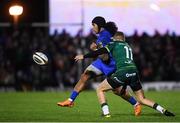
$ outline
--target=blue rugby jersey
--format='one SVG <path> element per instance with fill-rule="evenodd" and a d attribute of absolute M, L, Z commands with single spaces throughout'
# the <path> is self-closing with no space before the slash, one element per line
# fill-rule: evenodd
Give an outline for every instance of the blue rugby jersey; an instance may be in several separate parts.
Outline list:
<path fill-rule="evenodd" d="M 104 28 L 104 30 L 100 32 L 98 37 L 96 41 L 96 45 L 97 44 L 99 48 L 106 46 L 111 40 L 112 35 L 106 30 Z"/>
<path fill-rule="evenodd" d="M 99 58 L 92 62 L 92 65 L 101 71 L 104 75 L 108 76 L 113 73 L 116 69 L 116 65 L 114 60 L 111 56 L 110 61 L 110 63 L 108 64 L 106 64 Z M 104 30 L 100 32 L 98 37 L 96 41 L 96 43 L 98 46 L 98 48 L 104 47 L 111 42 L 111 39 L 112 35 L 106 30 Z"/>

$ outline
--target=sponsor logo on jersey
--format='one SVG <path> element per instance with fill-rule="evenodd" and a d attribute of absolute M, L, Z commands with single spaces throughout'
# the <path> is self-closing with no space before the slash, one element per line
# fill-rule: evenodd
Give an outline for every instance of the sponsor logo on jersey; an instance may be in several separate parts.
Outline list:
<path fill-rule="evenodd" d="M 129 77 L 136 76 L 136 73 L 126 73 L 126 77 Z"/>

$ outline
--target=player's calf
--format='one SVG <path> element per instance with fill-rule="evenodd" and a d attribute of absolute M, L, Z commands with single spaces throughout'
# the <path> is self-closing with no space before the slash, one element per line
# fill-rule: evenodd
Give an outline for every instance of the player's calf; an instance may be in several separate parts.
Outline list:
<path fill-rule="evenodd" d="M 135 116 L 139 116 L 141 113 L 142 107 L 141 109 L 141 104 L 137 101 L 136 100 L 133 96 L 130 96 L 128 92 L 126 90 L 122 91 L 122 88 L 119 87 L 119 88 L 113 90 L 113 93 L 121 97 L 132 105 L 134 106 L 134 114 Z"/>

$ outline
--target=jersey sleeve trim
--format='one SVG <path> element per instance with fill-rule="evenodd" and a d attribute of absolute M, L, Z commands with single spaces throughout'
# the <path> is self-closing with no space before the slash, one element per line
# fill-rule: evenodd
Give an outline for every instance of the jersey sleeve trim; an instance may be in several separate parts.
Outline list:
<path fill-rule="evenodd" d="M 109 48 L 107 47 L 109 46 L 105 46 L 106 50 L 109 52 L 110 52 Z"/>

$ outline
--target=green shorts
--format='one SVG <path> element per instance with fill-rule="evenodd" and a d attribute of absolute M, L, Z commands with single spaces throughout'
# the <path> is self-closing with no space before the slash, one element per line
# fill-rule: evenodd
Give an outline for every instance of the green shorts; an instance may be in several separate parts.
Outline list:
<path fill-rule="evenodd" d="M 135 69 L 128 69 L 124 70 L 119 70 L 117 71 L 109 77 L 107 79 L 108 83 L 110 84 L 113 89 L 114 87 L 114 89 L 119 87 L 121 86 L 125 86 L 129 85 L 133 91 L 137 91 L 141 89 L 142 89 L 141 83 L 139 78 L 138 71 Z"/>

